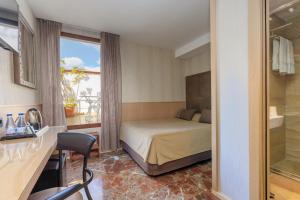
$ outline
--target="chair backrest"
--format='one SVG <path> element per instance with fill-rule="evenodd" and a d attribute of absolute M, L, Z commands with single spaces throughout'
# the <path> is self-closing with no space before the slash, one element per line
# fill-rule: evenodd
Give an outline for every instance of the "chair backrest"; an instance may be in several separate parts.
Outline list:
<path fill-rule="evenodd" d="M 68 132 L 61 132 L 63 133 L 58 133 L 57 146 L 57 150 L 67 150 L 74 151 L 77 153 L 81 154 L 85 157 L 88 157 L 92 147 L 96 139 L 94 136 L 82 133 Z"/>
<path fill-rule="evenodd" d="M 95 143 L 96 139 L 94 136 L 82 133 L 70 132 L 61 132 L 63 133 L 58 133 L 57 144 L 57 150 L 59 150 L 59 154 L 60 160 L 59 164 L 60 172 L 60 180 L 62 180 L 62 160 L 62 151 L 65 150 L 75 151 L 75 152 L 83 155 L 84 156 L 83 165 L 83 169 L 82 173 L 83 183 L 78 185 L 79 186 L 74 188 L 70 188 L 70 191 L 66 192 L 67 193 L 61 192 L 61 193 L 54 196 L 53 195 L 53 200 L 58 200 L 63 199 L 67 196 L 69 196 L 75 191 L 82 188 L 83 187 L 89 200 L 91 200 L 92 199 L 87 186 L 92 180 L 93 178 L 93 172 L 89 169 L 87 167 L 87 163 L 90 152 L 94 143 Z M 87 173 L 89 176 L 88 180 L 87 178 Z M 62 185 L 62 181 L 60 183 L 61 187 Z"/>

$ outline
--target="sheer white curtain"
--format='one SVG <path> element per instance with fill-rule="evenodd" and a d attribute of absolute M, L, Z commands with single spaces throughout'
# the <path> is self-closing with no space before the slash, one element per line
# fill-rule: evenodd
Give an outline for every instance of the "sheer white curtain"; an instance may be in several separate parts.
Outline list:
<path fill-rule="evenodd" d="M 60 59 L 60 42 L 61 24 L 53 21 L 38 19 L 37 26 L 37 50 L 36 48 L 37 56 L 37 65 L 39 77 L 38 76 L 39 88 L 41 94 L 42 110 L 43 120 L 43 124 L 51 126 L 66 125 L 65 113 L 64 112 L 63 99 L 61 91 Z"/>
<path fill-rule="evenodd" d="M 101 149 L 103 152 L 108 151 L 116 151 L 120 146 L 119 136 L 120 132 L 121 118 L 121 69 L 120 42 L 120 37 L 117 35 L 103 32 L 101 35 Z"/>

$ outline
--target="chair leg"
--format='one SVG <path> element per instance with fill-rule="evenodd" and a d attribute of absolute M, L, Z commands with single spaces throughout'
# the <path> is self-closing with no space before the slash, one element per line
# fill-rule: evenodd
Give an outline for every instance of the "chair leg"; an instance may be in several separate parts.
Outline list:
<path fill-rule="evenodd" d="M 88 186 L 85 186 L 84 188 L 86 195 L 88 199 L 89 200 L 93 200 L 89 191 Z"/>
<path fill-rule="evenodd" d="M 63 185 L 63 170 L 62 172 L 63 168 L 62 168 L 64 160 L 63 159 L 63 155 L 62 150 L 59 150 L 59 186 L 62 187 Z"/>

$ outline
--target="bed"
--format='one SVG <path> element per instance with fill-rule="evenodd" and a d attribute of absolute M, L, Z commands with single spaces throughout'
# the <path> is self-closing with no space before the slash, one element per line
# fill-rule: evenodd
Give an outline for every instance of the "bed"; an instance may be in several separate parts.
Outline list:
<path fill-rule="evenodd" d="M 123 148 L 139 165 L 148 175 L 156 176 L 168 172 L 196 163 L 200 161 L 211 159 L 211 126 L 208 124 L 174 118 L 174 119 L 151 120 L 124 122 L 122 125 L 120 138 L 122 142 Z"/>
<path fill-rule="evenodd" d="M 131 156 L 148 175 L 154 176 L 169 172 L 202 161 L 207 160 L 211 158 L 211 125 L 206 123 L 202 123 L 175 118 L 167 119 L 122 122 L 120 139 L 124 150 L 128 152 Z M 210 72 L 205 72 L 186 77 L 186 109 L 194 109 L 200 112 L 205 109 L 211 109 L 211 76 Z"/>

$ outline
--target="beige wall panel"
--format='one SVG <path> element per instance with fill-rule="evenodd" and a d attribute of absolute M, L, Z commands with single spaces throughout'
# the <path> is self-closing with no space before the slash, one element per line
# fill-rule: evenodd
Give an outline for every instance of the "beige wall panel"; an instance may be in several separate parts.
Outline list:
<path fill-rule="evenodd" d="M 285 98 L 286 86 L 286 77 L 280 75 L 276 72 L 270 71 L 269 75 L 270 81 L 270 106 L 276 106 L 279 115 L 285 115 L 285 106 L 286 102 Z M 271 165 L 285 158 L 286 147 L 285 132 L 285 124 L 284 126 L 279 128 L 273 129 L 270 130 L 270 163 Z"/>
<path fill-rule="evenodd" d="M 174 58 L 174 52 L 170 50 L 132 43 L 127 41 L 121 40 L 121 51 L 122 73 L 122 101 L 127 103 L 128 102 L 159 102 L 185 101 L 185 95 L 184 69 L 181 65 L 181 61 Z"/>
<path fill-rule="evenodd" d="M 181 101 L 183 102 L 145 102 L 123 103 L 122 106 L 122 121 L 143 120 L 154 119 L 171 118 L 175 117 L 176 114 L 180 109 L 185 108 L 185 102 Z"/>
<path fill-rule="evenodd" d="M 285 157 L 285 128 L 283 127 L 278 127 L 280 128 L 273 129 L 271 132 L 270 143 L 271 147 L 270 156 L 270 163 L 271 165 L 284 159 Z"/>
<path fill-rule="evenodd" d="M 35 104 L 37 105 L 17 105 L 1 106 L 0 104 L 0 116 L 2 116 L 4 120 L 5 118 L 6 120 L 6 114 L 11 113 L 13 114 L 14 119 L 16 119 L 18 115 L 18 113 L 23 112 L 25 113 L 28 109 L 32 108 L 36 108 L 40 110 L 41 110 L 41 105 Z"/>
<path fill-rule="evenodd" d="M 300 47 L 300 38 L 293 41 L 295 49 L 295 64 L 296 72 L 294 75 L 286 76 L 286 110 L 285 114 L 286 114 L 285 118 L 286 134 L 286 158 L 292 160 L 300 162 L 300 68 L 299 70 L 300 64 L 300 60 L 299 56 L 300 52 L 299 45 Z"/>

